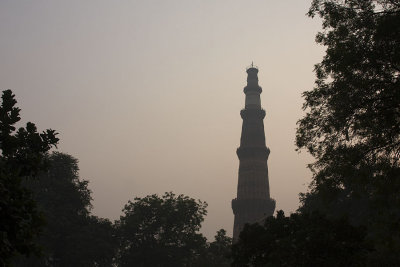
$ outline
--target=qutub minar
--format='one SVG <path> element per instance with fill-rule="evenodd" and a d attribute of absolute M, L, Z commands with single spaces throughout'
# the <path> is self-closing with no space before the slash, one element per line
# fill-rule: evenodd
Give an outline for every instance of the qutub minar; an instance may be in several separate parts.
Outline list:
<path fill-rule="evenodd" d="M 267 162 L 270 151 L 266 146 L 263 120 L 265 116 L 265 111 L 261 107 L 260 95 L 263 89 L 258 85 L 258 68 L 252 64 L 247 70 L 247 86 L 243 88 L 246 96 L 245 101 L 245 108 L 241 110 L 240 114 L 243 120 L 240 146 L 237 150 L 237 155 L 240 161 L 239 166 L 237 194 L 237 198 L 232 200 L 232 206 L 234 217 L 233 239 L 238 240 L 239 234 L 245 224 L 250 223 L 260 222 L 267 217 L 273 215 L 275 208 L 275 200 L 270 198 L 270 194 L 268 170 Z"/>

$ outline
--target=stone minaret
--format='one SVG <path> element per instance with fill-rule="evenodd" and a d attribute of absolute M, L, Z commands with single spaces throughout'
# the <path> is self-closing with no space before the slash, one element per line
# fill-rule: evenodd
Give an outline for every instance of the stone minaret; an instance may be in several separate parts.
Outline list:
<path fill-rule="evenodd" d="M 271 199 L 269 186 L 268 167 L 267 162 L 270 151 L 266 146 L 263 120 L 265 116 L 265 111 L 261 107 L 260 95 L 263 89 L 258 85 L 258 69 L 252 64 L 247 70 L 247 86 L 243 89 L 246 96 L 245 103 L 245 107 L 240 113 L 243 120 L 240 146 L 237 150 L 237 155 L 240 161 L 239 168 L 237 194 L 237 198 L 232 200 L 232 207 L 234 215 L 234 219 L 233 240 L 238 240 L 239 234 L 245 224 L 250 223 L 261 222 L 263 218 L 273 215 L 275 208 L 275 200 Z"/>

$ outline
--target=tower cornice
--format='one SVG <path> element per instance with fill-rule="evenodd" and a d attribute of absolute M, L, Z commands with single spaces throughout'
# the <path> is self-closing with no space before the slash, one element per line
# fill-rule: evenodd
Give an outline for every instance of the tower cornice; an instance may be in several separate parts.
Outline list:
<path fill-rule="evenodd" d="M 257 93 L 260 94 L 262 93 L 262 88 L 260 86 L 256 85 L 249 85 L 245 86 L 243 90 L 245 94 L 247 94 L 251 92 Z"/>
<path fill-rule="evenodd" d="M 268 159 L 270 153 L 270 149 L 267 147 L 239 147 L 238 149 L 237 147 L 236 153 L 239 159 L 239 160 L 252 158 L 254 159 L 259 158 L 264 159 Z"/>
<path fill-rule="evenodd" d="M 266 114 L 265 110 L 263 109 L 242 109 L 240 112 L 241 117 L 245 120 L 246 119 L 261 119 L 261 120 L 265 118 Z"/>

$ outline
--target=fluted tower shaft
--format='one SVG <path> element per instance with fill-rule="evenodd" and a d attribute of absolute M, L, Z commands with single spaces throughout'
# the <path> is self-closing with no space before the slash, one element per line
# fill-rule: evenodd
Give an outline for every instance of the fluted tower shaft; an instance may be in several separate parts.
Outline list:
<path fill-rule="evenodd" d="M 245 101 L 245 107 L 240 113 L 243 120 L 240 146 L 237 150 L 237 155 L 239 159 L 239 168 L 237 192 L 237 198 L 232 200 L 232 207 L 235 218 L 234 219 L 233 239 L 237 240 L 240 232 L 245 224 L 259 222 L 265 217 L 273 215 L 275 208 L 275 201 L 270 198 L 269 180 L 268 173 L 268 166 L 267 162 L 270 151 L 266 146 L 263 120 L 265 116 L 265 112 L 261 107 L 260 95 L 262 90 L 258 83 L 258 69 L 252 65 L 247 70 L 247 86 L 243 89 L 246 96 Z"/>

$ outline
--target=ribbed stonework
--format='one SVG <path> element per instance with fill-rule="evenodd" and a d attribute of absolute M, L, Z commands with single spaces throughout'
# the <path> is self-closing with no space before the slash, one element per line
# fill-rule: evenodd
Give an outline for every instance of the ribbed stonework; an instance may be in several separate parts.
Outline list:
<path fill-rule="evenodd" d="M 237 155 L 240 161 L 239 168 L 237 194 L 237 198 L 232 200 L 232 207 L 234 215 L 234 220 L 233 239 L 237 240 L 240 232 L 246 223 L 250 223 L 261 222 L 263 218 L 273 215 L 275 208 L 275 201 L 270 198 L 269 182 L 267 161 L 270 151 L 266 146 L 263 120 L 265 116 L 265 112 L 261 107 L 260 95 L 263 89 L 258 85 L 258 69 L 252 65 L 247 70 L 247 86 L 243 89 L 246 96 L 245 107 L 240 113 L 243 120 L 240 146 L 237 150 Z"/>

